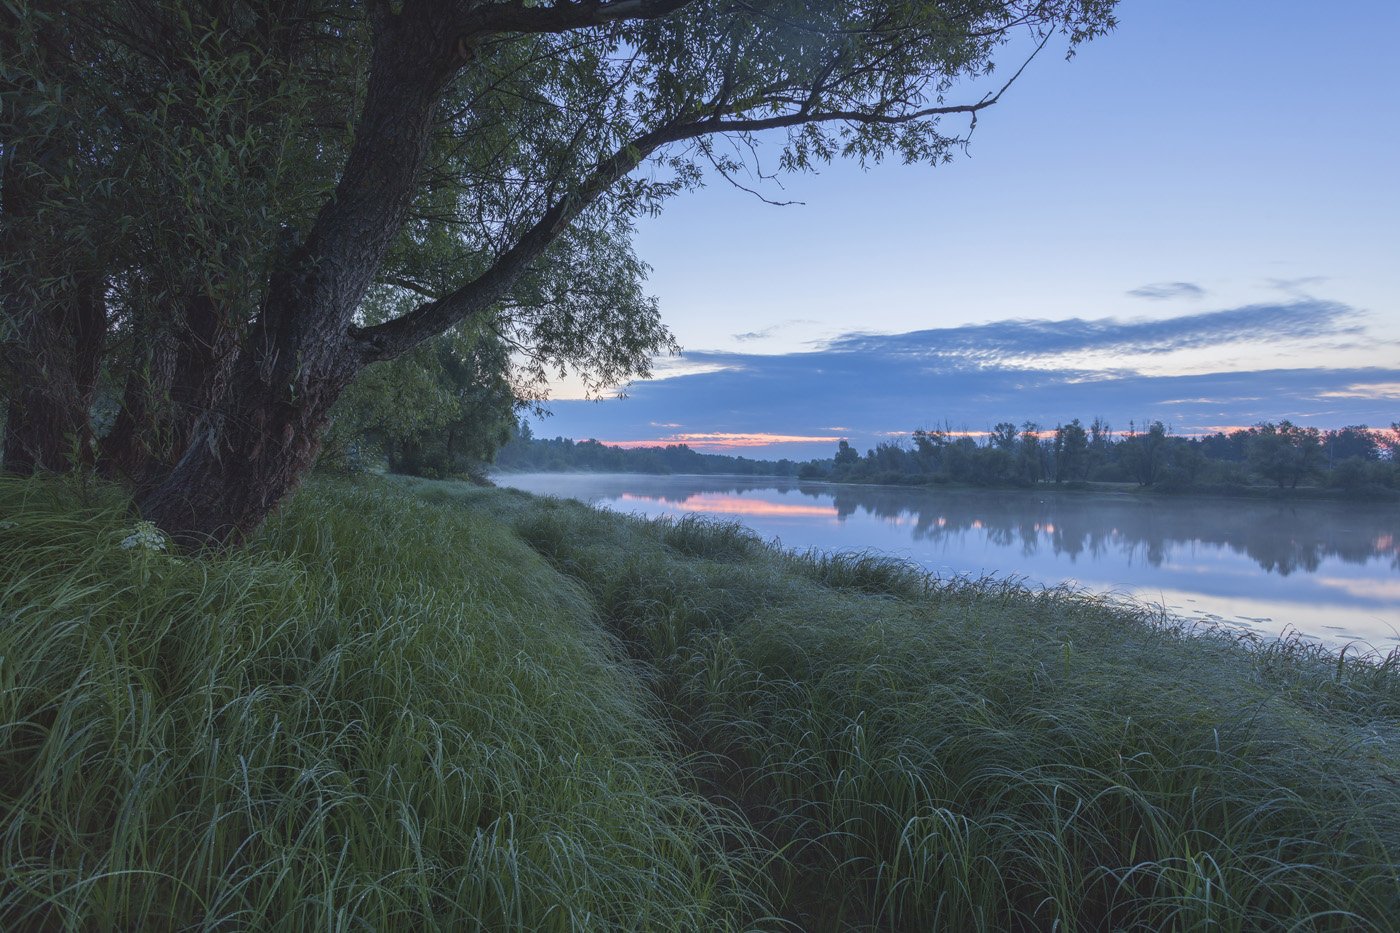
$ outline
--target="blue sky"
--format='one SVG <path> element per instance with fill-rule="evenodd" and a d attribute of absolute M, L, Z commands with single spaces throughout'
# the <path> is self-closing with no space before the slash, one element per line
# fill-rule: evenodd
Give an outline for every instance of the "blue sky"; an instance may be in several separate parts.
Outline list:
<path fill-rule="evenodd" d="M 720 180 L 677 200 L 638 230 L 637 249 L 653 268 L 650 286 L 686 353 L 661 363 L 658 379 L 627 386 L 627 398 L 593 403 L 567 399 L 572 387 L 561 384 L 542 433 L 620 441 L 684 439 L 715 450 L 767 436 L 788 438 L 748 448 L 757 456 L 824 456 L 840 435 L 863 447 L 890 433 L 943 422 L 977 431 L 1000 419 L 1057 421 L 1102 415 L 1118 426 L 1159 416 L 1184 432 L 1286 417 L 1322 426 L 1400 421 L 1400 79 L 1389 64 L 1400 27 L 1400 3 L 1360 0 L 1332 6 L 1289 0 L 1122 0 L 1118 31 L 1081 49 L 1073 61 L 1043 54 L 996 108 L 981 117 L 969 155 L 941 167 L 835 164 L 763 193 L 803 204 L 774 208 Z"/>

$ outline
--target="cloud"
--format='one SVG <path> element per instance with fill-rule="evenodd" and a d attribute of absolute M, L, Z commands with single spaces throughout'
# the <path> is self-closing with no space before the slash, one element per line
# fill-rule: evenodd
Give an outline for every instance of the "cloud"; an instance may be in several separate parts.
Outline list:
<path fill-rule="evenodd" d="M 1206 290 L 1197 284 L 1189 282 L 1165 282 L 1145 285 L 1127 292 L 1129 296 L 1152 300 L 1166 300 L 1176 298 L 1200 299 L 1205 296 Z"/>
<path fill-rule="evenodd" d="M 1113 357 L 1271 340 L 1282 342 L 1360 330 L 1355 311 L 1346 305 L 1309 299 L 1279 304 L 1256 305 L 1158 320 L 1005 321 L 900 334 L 848 334 L 815 351 L 768 355 L 737 352 L 691 352 L 688 359 L 708 370 L 668 379 L 633 382 L 624 401 L 554 403 L 550 431 L 577 438 L 622 438 L 634 447 L 683 442 L 708 450 L 742 450 L 751 456 L 800 458 L 831 455 L 842 437 L 862 451 L 887 438 L 879 432 L 922 427 L 976 436 L 1000 421 L 1036 421 L 1044 430 L 1077 417 L 1086 423 L 1101 415 L 1117 429 L 1161 418 L 1178 433 L 1199 433 L 1219 425 L 1246 425 L 1314 411 L 1312 423 L 1324 427 L 1358 423 L 1387 424 L 1394 420 L 1394 404 L 1388 393 L 1400 385 L 1400 368 L 1281 368 L 1263 371 L 1222 371 L 1176 375 L 1144 374 L 1124 363 L 1111 369 L 1045 364 L 1044 360 L 1095 350 Z M 685 424 L 685 433 L 664 426 Z"/>
<path fill-rule="evenodd" d="M 1123 320 L 1119 319 L 1011 320 L 890 335 L 851 334 L 827 343 L 828 351 L 923 357 L 932 361 L 962 360 L 974 364 L 1029 364 L 1040 358 L 1087 352 L 1133 353 L 1155 355 L 1242 342 L 1271 342 L 1362 334 L 1365 330 L 1353 321 L 1359 313 L 1347 304 L 1308 298 L 1284 303 L 1267 303 L 1161 319 Z"/>
<path fill-rule="evenodd" d="M 730 335 L 734 340 L 744 342 L 766 339 L 774 335 L 783 329 L 789 326 L 818 323 L 809 319 L 794 319 L 785 320 L 762 329 L 748 332 L 734 334 Z"/>
<path fill-rule="evenodd" d="M 815 435 L 791 435 L 761 432 L 739 433 L 733 432 L 689 433 L 679 433 L 657 438 L 624 440 L 602 440 L 601 443 L 626 448 L 648 447 L 679 444 L 684 444 L 701 451 L 722 452 L 749 448 L 791 444 L 835 443 L 845 438 L 837 436 Z"/>
<path fill-rule="evenodd" d="M 764 339 L 773 335 L 778 329 L 778 325 L 774 325 L 760 330 L 734 334 L 733 333 L 732 338 L 738 341 L 750 341 Z"/>
<path fill-rule="evenodd" d="M 1386 399 L 1400 399 L 1400 382 L 1381 382 L 1379 383 L 1357 383 L 1340 388 L 1321 392 L 1318 397 L 1325 398 Z"/>
<path fill-rule="evenodd" d="M 1235 398 L 1209 398 L 1203 397 L 1171 399 L 1162 400 L 1154 403 L 1160 405 L 1171 405 L 1175 406 L 1186 405 L 1227 405 L 1242 402 L 1252 402 L 1261 400 L 1259 396 L 1242 396 Z"/>
<path fill-rule="evenodd" d="M 652 375 L 648 381 L 658 381 L 720 371 L 733 365 L 714 360 L 702 360 L 691 355 L 683 358 L 663 357 L 653 362 Z"/>
<path fill-rule="evenodd" d="M 1292 293 L 1297 292 L 1307 287 L 1328 282 L 1330 277 L 1314 275 L 1290 278 L 1271 278 L 1267 280 L 1268 286 L 1276 290 Z"/>

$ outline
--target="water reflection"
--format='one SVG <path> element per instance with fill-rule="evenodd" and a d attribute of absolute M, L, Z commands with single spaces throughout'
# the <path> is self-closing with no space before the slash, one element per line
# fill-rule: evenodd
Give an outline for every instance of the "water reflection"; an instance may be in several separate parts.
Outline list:
<path fill-rule="evenodd" d="M 1031 555 L 1046 547 L 1074 562 L 1082 555 L 1096 558 L 1115 550 L 1134 563 L 1162 566 L 1178 545 L 1190 543 L 1218 546 L 1249 557 L 1267 572 L 1286 576 L 1298 571 L 1316 572 L 1329 556 L 1358 565 L 1381 559 L 1400 573 L 1400 536 L 1393 530 L 1400 519 L 1393 508 L 1374 509 L 1330 502 L 1275 502 L 1155 499 L 1050 492 L 933 490 L 756 481 L 710 477 L 686 477 L 686 490 L 637 490 L 594 498 L 615 498 L 621 503 L 661 503 L 680 511 L 731 515 L 740 518 L 783 515 L 830 516 L 842 521 L 864 514 L 907 529 L 914 541 L 941 541 L 976 531 L 993 544 Z M 795 492 L 831 505 L 805 506 L 753 496 L 764 491 L 787 497 Z M 622 477 L 621 483 L 630 486 L 638 478 Z M 1387 588 L 1388 597 L 1400 601 L 1400 595 Z"/>
<path fill-rule="evenodd" d="M 838 517 L 837 509 L 831 506 L 806 505 L 776 502 L 711 493 L 699 493 L 677 500 L 665 500 L 676 506 L 678 510 L 689 513 L 715 513 L 739 517 L 778 516 Z M 652 497 L 625 492 L 617 498 L 620 503 L 635 503 L 652 500 Z"/>
<path fill-rule="evenodd" d="M 1359 637 L 1379 647 L 1400 642 L 1400 509 L 1336 503 L 1144 498 L 1124 495 L 843 486 L 743 477 L 530 474 L 498 477 L 499 482 L 540 493 L 572 496 L 625 511 L 676 515 L 693 512 L 736 517 L 766 536 L 798 548 L 885 550 L 942 573 L 999 574 L 1049 584 L 1067 582 L 1163 601 L 1175 611 L 1277 631 L 1289 624 L 1334 641 Z"/>

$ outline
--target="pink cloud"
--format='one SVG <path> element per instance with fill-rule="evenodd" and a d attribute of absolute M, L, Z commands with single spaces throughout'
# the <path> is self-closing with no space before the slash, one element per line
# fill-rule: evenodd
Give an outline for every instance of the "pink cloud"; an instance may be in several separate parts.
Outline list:
<path fill-rule="evenodd" d="M 604 444 L 629 449 L 634 448 L 684 444 L 700 451 L 717 452 L 784 444 L 837 442 L 845 438 L 837 436 L 811 436 L 759 433 L 738 433 L 717 432 L 713 433 L 679 433 L 660 438 L 636 440 L 599 440 Z"/>

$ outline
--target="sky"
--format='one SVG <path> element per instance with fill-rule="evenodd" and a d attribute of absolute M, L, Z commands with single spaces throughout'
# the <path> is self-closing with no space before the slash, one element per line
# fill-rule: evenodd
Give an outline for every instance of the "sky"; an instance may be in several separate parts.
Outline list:
<path fill-rule="evenodd" d="M 828 456 L 843 437 L 861 449 L 925 426 L 981 431 L 998 421 L 1055 423 L 1102 416 L 1119 429 L 1160 419 L 1184 435 L 1284 418 L 1321 427 L 1400 422 L 1400 77 L 1391 64 L 1400 27 L 1400 1 L 1358 0 L 1329 5 L 1299 0 L 1122 0 L 1117 31 L 1082 47 L 1071 62 L 1047 48 L 997 106 L 981 116 L 968 154 L 939 167 L 840 163 L 759 186 L 766 198 L 801 202 L 777 208 L 716 178 L 641 223 L 635 247 L 652 268 L 649 286 L 685 352 L 657 362 L 656 378 L 623 386 L 625 397 L 585 402 L 564 382 L 535 433 L 633 444 L 687 442 L 698 449 L 770 458 Z"/>

